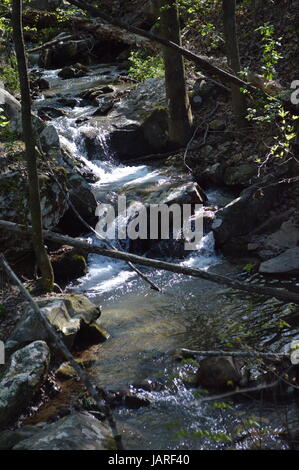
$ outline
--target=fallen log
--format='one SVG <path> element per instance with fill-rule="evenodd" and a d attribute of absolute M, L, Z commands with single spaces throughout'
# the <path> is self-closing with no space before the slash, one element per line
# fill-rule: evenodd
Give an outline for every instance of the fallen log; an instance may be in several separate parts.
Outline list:
<path fill-rule="evenodd" d="M 216 283 L 226 285 L 234 289 L 250 293 L 277 299 L 286 302 L 291 302 L 299 304 L 299 294 L 283 289 L 277 289 L 273 288 L 247 284 L 218 274 L 207 272 L 203 270 L 183 266 L 172 263 L 131 254 L 117 250 L 106 249 L 99 246 L 90 244 L 86 241 L 79 240 L 68 236 L 58 234 L 48 230 L 43 230 L 44 239 L 63 245 L 69 245 L 89 253 L 94 253 L 103 256 L 154 268 L 158 270 L 163 270 L 202 279 Z M 27 227 L 11 222 L 0 220 L 0 228 L 12 231 L 24 236 L 31 236 L 32 232 L 32 227 Z"/>

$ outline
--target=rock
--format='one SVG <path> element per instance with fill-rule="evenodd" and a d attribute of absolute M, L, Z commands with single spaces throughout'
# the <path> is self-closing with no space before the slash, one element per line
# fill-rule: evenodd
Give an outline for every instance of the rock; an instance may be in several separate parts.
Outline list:
<path fill-rule="evenodd" d="M 264 216 L 271 210 L 278 194 L 278 190 L 276 186 L 264 188 L 262 193 L 257 186 L 255 185 L 242 191 L 240 196 L 224 207 L 216 212 L 216 216 L 212 226 L 216 243 L 220 247 L 228 243 L 229 240 L 233 240 L 237 237 L 244 236 L 254 229 L 264 220 Z"/>
<path fill-rule="evenodd" d="M 80 98 L 90 101 L 92 104 L 97 105 L 98 103 L 98 99 L 102 97 L 105 95 L 115 93 L 116 89 L 111 85 L 105 85 L 103 86 L 97 87 L 86 90 L 79 95 Z"/>
<path fill-rule="evenodd" d="M 196 181 L 205 188 L 209 187 L 211 184 L 220 185 L 218 184 L 223 184 L 223 175 L 225 166 L 221 163 L 218 162 L 213 165 L 208 167 L 201 173 L 197 176 L 196 177 Z"/>
<path fill-rule="evenodd" d="M 66 113 L 64 110 L 52 107 L 45 106 L 40 108 L 39 107 L 38 113 L 39 117 L 40 117 L 43 119 L 53 119 L 66 115 Z"/>
<path fill-rule="evenodd" d="M 298 246 L 299 242 L 299 228 L 294 221 L 290 219 L 282 223 L 282 224 L 279 230 L 271 234 L 263 240 L 263 245 L 265 248 L 273 250 L 275 254 L 275 252 L 279 252 L 288 248 L 292 248 Z"/>
<path fill-rule="evenodd" d="M 76 98 L 66 97 L 62 97 L 58 99 L 58 102 L 63 106 L 64 106 L 68 107 L 73 108 L 79 105 L 79 100 Z"/>
<path fill-rule="evenodd" d="M 57 43 L 51 47 L 42 50 L 40 54 L 39 61 L 39 66 L 49 69 L 63 67 L 78 63 L 89 63 L 90 57 L 90 51 L 93 46 L 93 40 L 90 38 L 84 38 L 86 39 L 70 40 L 62 40 Z"/>
<path fill-rule="evenodd" d="M 47 125 L 43 130 L 40 135 L 40 139 L 43 150 L 47 153 L 51 149 L 53 152 L 53 148 L 58 149 L 60 149 L 60 141 L 58 133 L 56 129 L 53 125 Z"/>
<path fill-rule="evenodd" d="M 255 177 L 257 173 L 257 170 L 255 166 L 248 164 L 243 164 L 236 167 L 229 167 L 225 169 L 223 181 L 228 186 L 243 186 L 247 187 L 250 183 L 251 179 Z"/>
<path fill-rule="evenodd" d="M 50 87 L 49 81 L 43 78 L 38 78 L 34 83 L 33 85 L 39 88 L 41 91 L 49 89 Z"/>
<path fill-rule="evenodd" d="M 21 224 L 30 223 L 28 185 L 26 176 L 23 171 L 6 171 L 0 175 L 0 218 L 9 221 Z M 44 228 L 51 229 L 56 226 L 69 206 L 59 185 L 49 176 L 45 174 L 39 174 L 40 186 L 41 206 Z M 25 240 L 20 244 L 20 238 L 4 230 L 0 230 L 0 238 L 1 246 L 7 248 L 11 247 L 20 250 L 29 249 L 31 245 L 30 241 Z"/>
<path fill-rule="evenodd" d="M 98 107 L 96 111 L 93 114 L 93 116 L 103 116 L 107 114 L 112 108 L 114 103 L 113 99 L 107 96 L 105 96 L 101 98 L 96 99 Z"/>
<path fill-rule="evenodd" d="M 88 331 L 93 343 L 100 342 L 104 339 L 98 319 L 101 313 L 99 308 L 82 295 L 60 294 L 62 295 L 54 295 L 49 298 L 36 299 L 38 304 L 48 319 L 50 323 L 56 330 L 67 346 L 71 348 L 79 339 L 81 332 L 86 338 L 86 328 Z M 6 342 L 6 350 L 13 351 L 22 346 L 38 339 L 46 341 L 56 352 L 56 347 L 44 326 L 42 320 L 33 312 L 31 307 L 27 305 L 20 319 L 11 335 Z"/>
<path fill-rule="evenodd" d="M 86 74 L 86 72 L 73 66 L 65 66 L 58 74 L 58 76 L 63 79 L 79 78 L 85 76 Z"/>
<path fill-rule="evenodd" d="M 238 367 L 235 362 L 231 356 L 222 356 L 220 357 L 208 357 L 201 361 L 197 374 L 196 380 L 198 385 L 209 388 L 216 389 L 222 389 L 234 387 L 240 383 L 242 376 Z"/>
<path fill-rule="evenodd" d="M 259 272 L 263 274 L 299 274 L 299 247 L 295 247 L 287 250 L 278 256 L 274 258 L 268 260 L 261 263 L 259 268 Z"/>
<path fill-rule="evenodd" d="M 89 121 L 88 136 L 85 129 L 81 131 L 83 139 L 88 148 L 88 156 L 92 159 L 105 157 L 107 144 L 111 153 L 121 160 L 130 159 L 165 149 L 168 142 L 167 130 L 168 128 L 168 118 L 166 107 L 165 83 L 164 79 L 154 78 L 146 81 L 138 85 L 124 98 L 119 102 L 114 105 L 113 111 L 109 113 L 108 119 L 104 121 L 99 118 L 95 117 Z M 98 135 L 105 136 L 99 142 Z M 96 129 L 93 133 L 90 127 L 91 125 Z"/>
<path fill-rule="evenodd" d="M 21 441 L 28 438 L 32 437 L 34 434 L 38 434 L 42 428 L 46 423 L 40 423 L 35 426 L 30 425 L 26 425 L 19 429 L 13 430 L 4 431 L 0 433 L 0 450 L 10 450 L 17 444 Z"/>
<path fill-rule="evenodd" d="M 7 369 L 1 379 L 0 386 L 0 429 L 14 422 L 29 405 L 43 380 L 47 372 L 50 358 L 49 348 L 45 342 L 41 341 L 36 341 L 17 351 L 11 357 Z"/>
<path fill-rule="evenodd" d="M 55 280 L 58 284 L 65 284 L 70 282 L 73 280 L 83 276 L 87 273 L 86 255 L 84 255 L 80 252 L 72 247 L 68 246 L 63 246 L 56 251 L 51 253 L 51 263 L 53 268 Z"/>
<path fill-rule="evenodd" d="M 31 437 L 24 439 L 12 448 L 14 450 L 104 450 L 113 450 L 116 448 L 111 429 L 106 422 L 99 421 L 90 414 L 86 412 L 77 412 L 65 417 L 64 417 L 53 423 L 44 425 L 39 427 L 39 432 L 34 432 Z"/>
<path fill-rule="evenodd" d="M 226 124 L 225 120 L 221 119 L 215 119 L 211 121 L 209 125 L 210 130 L 215 131 L 220 131 L 225 129 Z"/>

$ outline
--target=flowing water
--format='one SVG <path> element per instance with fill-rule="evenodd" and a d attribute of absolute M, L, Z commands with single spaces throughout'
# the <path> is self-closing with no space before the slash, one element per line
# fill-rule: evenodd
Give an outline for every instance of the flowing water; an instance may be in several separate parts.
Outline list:
<path fill-rule="evenodd" d="M 282 426 L 282 411 L 279 405 L 246 398 L 226 401 L 231 406 L 224 408 L 215 408 L 212 402 L 201 400 L 206 396 L 205 391 L 186 384 L 195 373 L 195 364 L 186 360 L 183 364 L 175 361 L 172 351 L 177 348 L 185 347 L 204 350 L 222 348 L 228 341 L 232 342 L 238 338 L 249 343 L 255 339 L 254 334 L 262 323 L 273 322 L 273 308 L 240 294 L 228 296 L 220 286 L 213 283 L 176 274 L 141 268 L 161 288 L 162 292 L 155 292 L 122 261 L 112 260 L 96 255 L 89 255 L 88 274 L 68 287 L 71 292 L 85 293 L 91 300 L 102 307 L 102 324 L 110 333 L 110 338 L 93 352 L 93 364 L 89 371 L 99 384 L 111 390 L 120 390 L 143 383 L 147 379 L 158 382 L 161 389 L 140 392 L 143 397 L 150 399 L 151 405 L 137 409 L 119 408 L 114 411 L 118 426 L 122 430 L 125 449 L 197 449 L 246 448 L 246 444 L 236 438 L 245 429 L 255 429 L 250 445 L 263 442 L 265 448 L 287 448 L 287 444 L 276 435 Z M 80 142 L 76 120 L 80 117 L 90 117 L 91 107 L 67 109 L 68 114 L 52 121 L 60 134 L 61 142 L 90 168 L 98 180 L 92 187 L 98 201 L 113 201 L 116 195 L 125 194 L 129 200 L 163 202 L 170 188 L 174 190 L 191 179 L 189 175 L 172 167 L 143 165 L 128 166 L 118 164 L 105 145 L 105 134 L 99 134 L 104 150 L 101 160 L 89 161 Z M 117 71 L 116 67 L 95 68 L 88 77 L 74 80 L 59 80 L 56 71 L 45 72 L 43 76 L 50 81 L 51 89 L 47 94 L 47 104 L 55 104 L 58 95 L 75 95 L 82 90 L 100 83 L 108 83 Z M 192 251 L 185 259 L 170 259 L 174 262 L 232 276 L 241 271 L 241 267 L 231 264 L 215 252 L 213 235 L 210 231 L 203 237 L 196 251 Z M 214 188 L 207 192 L 209 205 L 223 206 L 232 199 L 231 195 Z M 272 331 L 270 326 L 265 333 L 256 339 L 262 344 L 271 344 Z M 46 103 L 38 100 L 36 107 Z M 93 234 L 88 237 L 97 242 Z M 99 81 L 99 69 L 103 73 Z M 283 334 L 280 341 L 285 342 Z M 80 126 L 88 126 L 88 122 Z"/>

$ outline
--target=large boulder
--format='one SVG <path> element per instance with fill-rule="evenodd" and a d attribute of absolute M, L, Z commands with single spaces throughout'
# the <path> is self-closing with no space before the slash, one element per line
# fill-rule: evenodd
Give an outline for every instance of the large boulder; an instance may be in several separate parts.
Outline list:
<path fill-rule="evenodd" d="M 164 79 L 156 78 L 151 78 L 138 85 L 125 97 L 118 103 L 114 105 L 113 111 L 108 116 L 105 120 L 95 117 L 90 120 L 88 128 L 83 127 L 81 131 L 82 138 L 86 145 L 87 154 L 90 159 L 100 159 L 105 157 L 108 145 L 110 154 L 122 160 L 138 157 L 165 149 L 168 143 L 168 116 L 166 104 L 165 83 Z"/>
<path fill-rule="evenodd" d="M 259 268 L 259 272 L 263 274 L 299 274 L 299 246 L 291 248 L 282 253 L 278 256 L 270 259 L 261 263 Z"/>
<path fill-rule="evenodd" d="M 17 169 L 4 172 L 0 176 L 0 219 L 22 224 L 30 224 L 29 205 L 29 197 L 28 184 L 26 176 L 22 170 Z M 51 175 L 44 174 L 40 174 L 39 180 L 40 182 L 40 197 L 44 228 L 51 229 L 57 225 L 64 214 L 68 207 L 68 203 L 59 185 L 52 179 Z M 22 249 L 28 249 L 31 243 L 24 241 L 20 246 L 19 238 L 4 230 L 0 230 L 0 240 L 1 246 L 8 248 L 10 247 Z"/>
<path fill-rule="evenodd" d="M 90 59 L 90 52 L 93 46 L 93 40 L 89 37 L 80 39 L 64 40 L 60 41 L 53 46 L 42 50 L 39 59 L 39 66 L 49 69 L 54 68 L 64 67 L 68 65 L 74 64 L 78 62 L 83 64 L 85 63 L 89 63 Z"/>
<path fill-rule="evenodd" d="M 234 200 L 223 208 L 216 212 L 216 216 L 212 226 L 216 243 L 220 247 L 222 247 L 234 239 L 248 234 L 263 222 L 265 215 L 272 209 L 278 194 L 278 188 L 274 186 L 267 187 L 262 190 L 256 185 L 254 185 L 242 191 L 239 197 Z"/>
<path fill-rule="evenodd" d="M 68 416 L 62 418 L 55 422 L 38 428 L 38 432 L 32 432 L 32 436 L 24 439 L 14 446 L 12 450 L 104 450 L 115 450 L 116 446 L 110 426 L 105 422 L 101 422 L 88 413 L 84 412 L 76 412 Z"/>
<path fill-rule="evenodd" d="M 47 372 L 50 358 L 50 354 L 49 349 L 46 343 L 42 341 L 36 341 L 15 352 L 11 357 L 7 368 L 0 380 L 0 428 L 6 427 L 15 421 L 20 415 L 28 407 L 45 376 Z"/>
<path fill-rule="evenodd" d="M 73 347 L 76 341 L 78 342 L 81 334 L 85 337 L 89 334 L 91 342 L 99 342 L 106 339 L 98 319 L 101 313 L 100 308 L 95 305 L 82 295 L 61 294 L 45 298 L 37 299 L 38 304 L 50 323 L 55 329 L 64 342 L 69 348 Z M 46 341 L 57 352 L 56 346 L 45 327 L 40 317 L 33 312 L 29 304 L 25 309 L 19 322 L 6 343 L 6 349 L 8 352 L 13 351 L 33 341 L 40 340 Z"/>

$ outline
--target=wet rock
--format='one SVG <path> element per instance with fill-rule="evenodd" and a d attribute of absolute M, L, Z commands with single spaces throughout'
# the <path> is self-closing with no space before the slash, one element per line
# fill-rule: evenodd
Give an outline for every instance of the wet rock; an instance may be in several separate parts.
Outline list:
<path fill-rule="evenodd" d="M 0 386 L 0 429 L 14 422 L 29 405 L 45 376 L 47 372 L 50 358 L 49 348 L 45 342 L 41 341 L 36 341 L 17 351 L 11 357 L 7 369 L 1 379 Z"/>
<path fill-rule="evenodd" d="M 98 98 L 96 99 L 98 107 L 94 113 L 93 112 L 93 116 L 103 116 L 107 114 L 112 108 L 114 103 L 114 101 L 112 98 L 108 97 L 104 96 L 106 97 Z"/>
<path fill-rule="evenodd" d="M 39 107 L 38 113 L 39 117 L 40 117 L 43 119 L 53 119 L 66 115 L 66 113 L 64 110 L 52 107 L 45 106 L 40 108 Z"/>
<path fill-rule="evenodd" d="M 31 437 L 24 439 L 12 448 L 14 450 L 104 450 L 112 450 L 116 448 L 114 439 L 110 428 L 106 422 L 99 421 L 90 414 L 86 412 L 80 412 L 64 417 L 53 423 L 40 426 L 38 433 L 34 432 Z"/>
<path fill-rule="evenodd" d="M 108 144 L 111 153 L 121 160 L 130 159 L 158 151 L 166 148 L 168 141 L 167 131 L 168 127 L 168 119 L 166 105 L 165 84 L 164 79 L 150 79 L 138 85 L 124 98 L 119 102 L 115 104 L 112 112 L 110 112 L 109 117 L 105 122 L 95 117 L 89 121 L 90 125 L 97 129 L 97 134 L 105 135 L 105 139 L 100 142 L 95 142 L 96 150 L 96 154 L 89 153 L 89 158 L 95 158 L 100 155 L 105 156 L 105 148 Z"/>
<path fill-rule="evenodd" d="M 103 85 L 105 86 L 96 87 L 86 90 L 80 94 L 80 98 L 87 100 L 92 104 L 96 106 L 99 102 L 98 99 L 103 97 L 103 95 L 111 94 L 115 93 L 116 89 L 111 85 Z"/>
<path fill-rule="evenodd" d="M 73 66 L 66 66 L 68 67 L 64 67 L 58 74 L 59 77 L 63 79 L 79 78 L 85 76 L 86 74 L 86 72 Z"/>
<path fill-rule="evenodd" d="M 263 274 L 299 274 L 299 247 L 295 247 L 287 250 L 276 257 L 268 260 L 261 263 L 259 268 L 259 272 Z"/>
<path fill-rule="evenodd" d="M 81 330 L 86 327 L 91 336 L 96 330 L 98 342 L 104 339 L 96 327 L 98 324 L 100 329 L 99 318 L 101 313 L 99 308 L 91 302 L 84 296 L 80 295 L 60 294 L 62 295 L 54 295 L 49 298 L 36 299 L 38 304 L 48 319 L 50 323 L 56 330 L 67 346 L 72 348 Z M 6 347 L 8 351 L 13 351 L 22 346 L 36 340 L 45 340 L 56 352 L 56 347 L 44 326 L 41 320 L 32 310 L 30 306 L 26 306 L 19 322 L 6 343 Z"/>
<path fill-rule="evenodd" d="M 79 100 L 77 98 L 65 97 L 61 97 L 63 98 L 59 98 L 58 101 L 62 106 L 64 106 L 68 107 L 73 108 L 79 105 Z"/>
<path fill-rule="evenodd" d="M 49 89 L 50 87 L 49 81 L 43 78 L 38 78 L 33 84 L 33 86 L 35 86 L 41 90 L 41 91 Z"/>
<path fill-rule="evenodd" d="M 197 374 L 196 380 L 198 385 L 209 388 L 216 389 L 222 389 L 229 388 L 237 386 L 240 382 L 242 378 L 239 368 L 234 360 L 231 356 L 222 356 L 220 357 L 208 357 L 202 360 L 199 367 Z"/>

